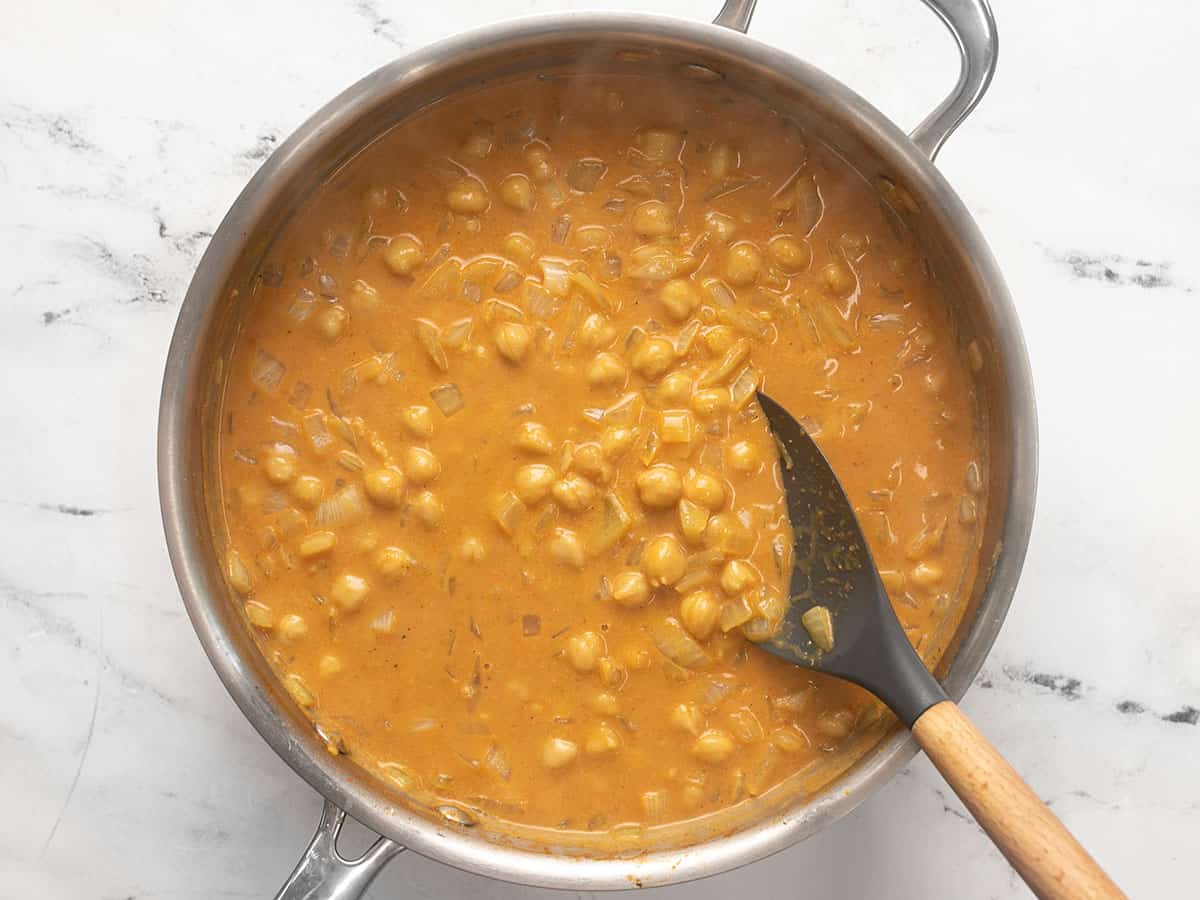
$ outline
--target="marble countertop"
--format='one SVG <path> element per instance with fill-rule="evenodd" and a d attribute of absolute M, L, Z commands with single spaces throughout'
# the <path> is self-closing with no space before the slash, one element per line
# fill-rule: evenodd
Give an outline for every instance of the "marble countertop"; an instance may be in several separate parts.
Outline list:
<path fill-rule="evenodd" d="M 155 483 L 155 423 L 164 354 L 190 274 L 222 214 L 273 147 L 335 92 L 399 54 L 468 27 L 527 13 L 583 6 L 571 0 L 445 0 L 427 7 L 386 0 L 284 0 L 98 4 L 52 0 L 8 5 L 0 38 L 0 790 L 0 896 L 113 900 L 272 896 L 308 840 L 321 803 L 260 740 L 220 687 L 187 622 L 164 550 Z M 1200 812 L 1200 608 L 1198 572 L 1200 317 L 1200 116 L 1176 98 L 1194 63 L 1200 8 L 1182 1 L 1141 4 L 1000 4 L 1001 66 L 990 94 L 938 160 L 978 220 L 1008 277 L 1030 344 L 1041 418 L 1041 486 L 1031 551 L 1010 617 L 964 707 L 1133 897 L 1194 895 Z M 1028 893 L 922 757 L 852 815 L 810 840 L 759 864 L 696 884 L 646 892 L 656 898 L 714 898 L 789 884 L 791 896 L 840 898 L 1016 898 Z M 909 128 L 934 106 L 955 78 L 954 50 L 935 18 L 916 2 L 762 2 L 751 33 L 826 68 Z M 406 853 L 374 884 L 369 897 L 550 897 L 550 893 L 497 884 Z M 709 19 L 717 2 L 615 0 L 585 4 Z"/>

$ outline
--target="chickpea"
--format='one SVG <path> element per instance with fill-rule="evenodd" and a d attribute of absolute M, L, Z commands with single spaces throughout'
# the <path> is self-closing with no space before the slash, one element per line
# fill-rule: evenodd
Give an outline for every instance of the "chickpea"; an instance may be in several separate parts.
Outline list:
<path fill-rule="evenodd" d="M 731 735 L 720 729 L 709 729 L 700 734 L 691 749 L 692 754 L 704 762 L 716 765 L 724 762 L 734 753 L 735 745 Z"/>
<path fill-rule="evenodd" d="M 364 477 L 364 488 L 369 498 L 378 505 L 385 507 L 397 507 L 402 502 L 405 485 L 405 476 L 401 470 L 393 466 L 371 470 Z"/>
<path fill-rule="evenodd" d="M 757 280 L 763 267 L 762 253 L 756 245 L 747 241 L 742 241 L 733 245 L 727 252 L 724 260 L 723 269 L 724 277 L 733 287 L 742 287 L 751 285 Z"/>
<path fill-rule="evenodd" d="M 587 705 L 591 710 L 599 715 L 614 716 L 618 714 L 620 708 L 617 698 L 611 692 L 603 691 L 594 695 L 588 700 Z"/>
<path fill-rule="evenodd" d="M 644 606 L 650 601 L 650 587 L 645 575 L 639 571 L 624 571 L 617 575 L 613 580 L 611 587 L 612 599 L 619 605 L 626 608 L 635 608 Z"/>
<path fill-rule="evenodd" d="M 333 549 L 337 542 L 337 536 L 333 531 L 323 530 L 310 533 L 303 538 L 298 546 L 298 555 L 302 558 L 306 559 L 321 555 Z"/>
<path fill-rule="evenodd" d="M 373 563 L 377 571 L 386 579 L 393 580 L 409 573 L 416 564 L 416 560 L 407 552 L 401 548 L 394 546 L 386 546 L 379 549 L 373 557 Z"/>
<path fill-rule="evenodd" d="M 458 181 L 448 189 L 445 195 L 445 201 L 450 210 L 456 213 L 472 215 L 480 213 L 487 209 L 489 202 L 487 191 L 482 182 L 473 176 L 469 176 Z"/>
<path fill-rule="evenodd" d="M 384 250 L 382 256 L 385 266 L 394 274 L 402 276 L 409 275 L 426 260 L 425 254 L 421 244 L 416 238 L 410 235 L 401 235 L 391 239 Z"/>
<path fill-rule="evenodd" d="M 351 285 L 347 301 L 355 313 L 367 315 L 376 311 L 382 303 L 381 298 L 377 290 L 369 284 L 361 279 L 356 279 Z"/>
<path fill-rule="evenodd" d="M 690 405 L 693 411 L 703 418 L 714 418 L 727 412 L 731 404 L 731 397 L 727 388 L 719 387 L 698 390 L 691 396 Z"/>
<path fill-rule="evenodd" d="M 680 612 L 680 620 L 685 628 L 698 640 L 704 641 L 710 637 L 716 627 L 721 610 L 721 604 L 711 590 L 701 589 L 690 593 L 681 601 Z"/>
<path fill-rule="evenodd" d="M 362 606 L 368 596 L 370 588 L 366 580 L 354 574 L 342 573 L 335 578 L 330 591 L 330 598 L 336 606 L 345 612 L 354 612 Z"/>
<path fill-rule="evenodd" d="M 285 445 L 277 445 L 273 451 L 266 455 L 263 461 L 263 471 L 268 480 L 274 484 L 281 485 L 290 483 L 297 476 L 297 457 L 295 452 L 292 448 Z"/>
<path fill-rule="evenodd" d="M 532 342 L 532 334 L 528 326 L 517 322 L 505 322 L 496 331 L 495 342 L 498 350 L 505 359 L 514 364 L 520 364 L 526 355 Z"/>
<path fill-rule="evenodd" d="M 555 448 L 554 442 L 547 427 L 539 423 L 533 422 L 525 422 L 518 427 L 516 439 L 517 447 L 530 453 L 545 455 L 552 453 Z"/>
<path fill-rule="evenodd" d="M 720 584 L 723 591 L 731 596 L 738 596 L 759 583 L 761 579 L 757 570 L 749 561 L 735 559 L 730 561 L 723 567 L 720 578 Z"/>
<path fill-rule="evenodd" d="M 604 454 L 608 459 L 616 459 L 622 456 L 631 446 L 636 436 L 633 430 L 625 427 L 617 426 L 610 426 L 603 431 L 601 437 L 601 447 Z"/>
<path fill-rule="evenodd" d="M 434 434 L 434 420 L 430 407 L 422 405 L 412 405 L 405 408 L 401 413 L 401 421 L 405 428 L 415 437 L 428 440 Z"/>
<path fill-rule="evenodd" d="M 463 541 L 460 547 L 460 554 L 464 560 L 471 562 L 479 562 L 486 558 L 486 548 L 482 541 L 477 537 L 473 536 L 467 536 Z"/>
<path fill-rule="evenodd" d="M 593 631 L 586 631 L 571 637 L 567 640 L 565 652 L 567 660 L 576 671 L 582 674 L 586 674 L 595 670 L 601 657 L 605 654 L 606 650 L 604 639 L 597 633 Z"/>
<path fill-rule="evenodd" d="M 587 316 L 581 326 L 578 334 L 580 342 L 586 347 L 593 350 L 598 350 L 611 345 L 616 335 L 615 327 L 603 314 L 594 312 Z"/>
<path fill-rule="evenodd" d="M 542 754 L 542 764 L 551 769 L 559 769 L 571 764 L 578 757 L 578 746 L 570 740 L 555 737 L 550 739 L 544 744 Z"/>
<path fill-rule="evenodd" d="M 820 272 L 820 278 L 827 293 L 835 299 L 844 299 L 850 296 L 857 287 L 857 278 L 849 263 L 843 260 L 838 260 L 823 267 Z"/>
<path fill-rule="evenodd" d="M 339 338 L 349 322 L 350 314 L 342 307 L 336 304 L 327 307 L 320 312 L 315 319 L 317 329 L 326 340 L 333 342 Z"/>
<path fill-rule="evenodd" d="M 292 494 L 300 505 L 309 508 L 315 507 L 323 497 L 324 491 L 324 484 L 319 477 L 312 475 L 301 475 L 294 480 L 291 486 Z"/>
<path fill-rule="evenodd" d="M 293 642 L 304 638 L 308 632 L 307 624 L 301 615 L 289 614 L 281 618 L 277 627 L 277 633 L 286 641 Z"/>
<path fill-rule="evenodd" d="M 587 367 L 586 376 L 590 385 L 594 387 L 619 387 L 625 383 L 627 376 L 626 365 L 616 354 L 606 351 L 602 351 L 596 355 Z"/>
<path fill-rule="evenodd" d="M 684 480 L 683 487 L 684 495 L 693 502 L 711 511 L 717 511 L 725 504 L 727 495 L 724 485 L 720 479 L 708 473 L 695 469 L 690 469 Z"/>
<path fill-rule="evenodd" d="M 530 263 L 534 256 L 536 249 L 534 242 L 529 236 L 519 232 L 515 232 L 508 235 L 503 242 L 503 250 L 505 255 L 517 262 Z"/>
<path fill-rule="evenodd" d="M 705 540 L 708 546 L 728 556 L 744 556 L 753 550 L 756 538 L 753 531 L 731 512 L 722 512 L 711 517 L 705 529 Z"/>
<path fill-rule="evenodd" d="M 677 469 L 669 463 L 659 463 L 644 470 L 636 477 L 636 486 L 642 503 L 649 508 L 658 509 L 669 508 L 677 503 L 683 491 L 683 482 Z"/>
<path fill-rule="evenodd" d="M 673 535 L 662 535 L 650 541 L 644 549 L 641 564 L 650 584 L 654 586 L 666 586 L 673 585 L 681 579 L 686 571 L 687 561 L 686 551 Z"/>
<path fill-rule="evenodd" d="M 445 514 L 444 504 L 440 500 L 432 491 L 425 490 L 418 493 L 411 503 L 412 510 L 417 519 L 425 526 L 432 529 L 440 527 L 444 520 Z"/>
<path fill-rule="evenodd" d="M 612 476 L 612 468 L 604 457 L 604 452 L 594 440 L 575 447 L 575 452 L 571 459 L 571 467 L 590 478 L 606 481 Z"/>
<path fill-rule="evenodd" d="M 760 452 L 754 444 L 747 440 L 740 440 L 728 447 L 725 454 L 727 463 L 731 468 L 740 473 L 747 474 L 757 471 L 762 463 Z"/>
<path fill-rule="evenodd" d="M 707 349 L 714 355 L 718 356 L 726 352 L 738 339 L 738 333 L 728 325 L 714 325 L 702 331 L 701 337 Z"/>
<path fill-rule="evenodd" d="M 661 402 L 673 405 L 679 405 L 688 400 L 692 392 L 693 382 L 692 376 L 686 372 L 678 371 L 669 373 L 664 377 L 659 385 L 657 393 L 658 398 Z"/>
<path fill-rule="evenodd" d="M 675 358 L 674 347 L 667 339 L 659 337 L 646 337 L 633 350 L 630 363 L 636 372 L 649 379 L 656 378 L 665 373 L 673 363 Z"/>
<path fill-rule="evenodd" d="M 795 238 L 790 235 L 781 235 L 772 239 L 768 244 L 768 250 L 775 262 L 783 272 L 790 275 L 802 272 L 808 268 L 811 263 L 812 253 L 807 241 Z"/>
<path fill-rule="evenodd" d="M 404 471 L 412 482 L 417 485 L 425 485 L 437 478 L 441 471 L 441 465 L 435 454 L 429 450 L 417 447 L 408 447 L 404 455 Z"/>
<path fill-rule="evenodd" d="M 578 513 L 584 511 L 593 504 L 596 496 L 596 489 L 592 482 L 581 475 L 573 473 L 569 473 L 551 487 L 551 493 L 556 502 L 566 511 Z"/>
<path fill-rule="evenodd" d="M 585 562 L 585 554 L 582 540 L 575 531 L 564 528 L 557 528 L 549 543 L 549 550 L 551 555 L 556 561 L 574 568 L 582 568 Z"/>
<path fill-rule="evenodd" d="M 633 215 L 630 220 L 634 233 L 646 238 L 664 237 L 675 232 L 675 211 L 660 200 L 647 200 L 634 207 Z"/>
<path fill-rule="evenodd" d="M 538 503 L 546 497 L 557 478 L 557 474 L 554 469 L 547 465 L 541 464 L 530 464 L 520 467 L 517 471 L 515 477 L 515 493 L 525 503 L 531 505 Z"/>
<path fill-rule="evenodd" d="M 318 664 L 318 673 L 323 678 L 330 678 L 342 671 L 343 665 L 340 659 L 336 656 L 327 654 L 322 656 Z"/>
<path fill-rule="evenodd" d="M 700 303 L 700 296 L 693 284 L 689 280 L 680 278 L 669 281 L 660 290 L 659 299 L 670 317 L 677 321 L 684 321 L 693 313 Z"/>
<path fill-rule="evenodd" d="M 514 173 L 504 178 L 500 183 L 499 190 L 501 200 L 508 206 L 521 211 L 527 211 L 532 208 L 534 199 L 534 189 L 528 177 L 519 173 Z"/>
<path fill-rule="evenodd" d="M 554 176 L 555 170 L 550 158 L 550 148 L 545 144 L 539 141 L 533 141 L 526 145 L 523 151 L 525 162 L 534 181 L 541 183 L 548 181 Z"/>

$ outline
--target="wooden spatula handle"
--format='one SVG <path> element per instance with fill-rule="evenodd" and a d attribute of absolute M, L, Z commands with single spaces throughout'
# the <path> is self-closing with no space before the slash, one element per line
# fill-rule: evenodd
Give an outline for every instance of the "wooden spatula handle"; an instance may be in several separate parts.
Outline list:
<path fill-rule="evenodd" d="M 912 732 L 932 762 L 1033 892 L 1044 900 L 1109 900 L 1126 896 L 955 704 L 945 700 L 929 708 L 913 723 Z"/>

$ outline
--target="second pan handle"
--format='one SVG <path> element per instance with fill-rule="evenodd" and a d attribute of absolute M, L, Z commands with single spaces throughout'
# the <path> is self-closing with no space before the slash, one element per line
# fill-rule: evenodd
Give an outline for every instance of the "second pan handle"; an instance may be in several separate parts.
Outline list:
<path fill-rule="evenodd" d="M 946 140 L 978 104 L 990 85 L 998 59 L 998 37 L 994 18 L 988 0 L 923 0 L 945 24 L 955 41 L 960 57 L 959 77 L 953 91 L 910 134 L 911 139 L 931 160 L 935 159 Z M 758 0 L 727 0 L 713 24 L 746 33 Z"/>

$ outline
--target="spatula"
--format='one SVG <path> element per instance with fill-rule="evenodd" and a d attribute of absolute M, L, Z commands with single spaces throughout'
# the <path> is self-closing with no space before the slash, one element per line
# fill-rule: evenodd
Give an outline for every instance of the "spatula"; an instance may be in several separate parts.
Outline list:
<path fill-rule="evenodd" d="M 1124 894 L 946 694 L 911 646 L 893 610 L 852 507 L 829 463 L 800 423 L 780 405 L 761 392 L 757 398 L 778 445 L 783 484 L 794 540 L 789 610 L 775 637 L 759 646 L 784 660 L 857 683 L 884 701 L 912 733 L 931 761 L 1037 897 L 1058 900 L 1085 898 L 1124 898 Z"/>

